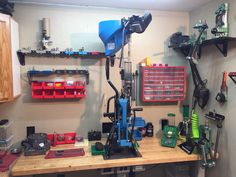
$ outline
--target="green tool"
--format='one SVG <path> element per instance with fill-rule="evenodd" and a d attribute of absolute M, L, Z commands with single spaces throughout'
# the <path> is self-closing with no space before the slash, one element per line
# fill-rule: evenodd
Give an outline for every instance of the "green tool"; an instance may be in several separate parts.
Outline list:
<path fill-rule="evenodd" d="M 176 126 L 170 126 L 166 125 L 164 128 L 163 136 L 162 137 L 161 141 L 161 145 L 166 147 L 170 147 L 174 148 L 176 146 L 178 134 L 178 130 Z"/>
<path fill-rule="evenodd" d="M 192 116 L 191 120 L 192 124 L 192 138 L 195 139 L 199 139 L 199 118 L 197 114 L 193 111 L 192 112 Z"/>
<path fill-rule="evenodd" d="M 105 149 L 104 148 L 101 150 L 97 150 L 94 144 L 93 146 L 92 144 L 91 149 L 91 154 L 94 155 L 101 155 L 105 154 Z"/>
<path fill-rule="evenodd" d="M 202 157 L 202 166 L 208 168 L 213 167 L 215 166 L 215 162 L 213 156 L 213 152 L 212 150 L 213 146 L 211 133 L 211 129 L 206 125 L 200 125 L 199 130 L 200 128 L 200 138 L 198 142 L 198 151 L 201 153 Z M 207 157 L 209 156 L 210 158 Z"/>

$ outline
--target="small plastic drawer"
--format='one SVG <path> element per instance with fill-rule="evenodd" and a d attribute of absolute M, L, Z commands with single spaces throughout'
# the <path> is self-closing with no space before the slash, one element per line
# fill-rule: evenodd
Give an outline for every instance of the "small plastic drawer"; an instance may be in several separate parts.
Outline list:
<path fill-rule="evenodd" d="M 54 98 L 54 90 L 48 89 L 49 90 L 45 90 L 44 93 L 44 98 Z"/>
<path fill-rule="evenodd" d="M 54 90 L 54 98 L 65 98 L 65 90 L 61 89 L 56 89 L 58 90 Z"/>
<path fill-rule="evenodd" d="M 0 126 L 0 141 L 5 141 L 11 137 L 13 133 L 13 130 L 12 125 L 13 125 L 11 121 L 9 121 L 9 122 L 5 124 Z"/>
<path fill-rule="evenodd" d="M 13 142 L 14 141 L 12 141 L 14 136 L 12 135 L 6 140 L 0 141 L 0 150 L 7 150 L 12 146 Z"/>
<path fill-rule="evenodd" d="M 31 84 L 31 88 L 34 90 L 38 89 L 42 89 L 44 85 L 44 82 L 33 81 Z"/>
<path fill-rule="evenodd" d="M 76 82 L 74 81 L 66 81 L 65 84 L 65 89 L 75 89 L 76 87 Z"/>
<path fill-rule="evenodd" d="M 68 98 L 75 98 L 76 96 L 76 91 L 72 89 L 67 89 L 65 92 L 65 97 Z"/>
<path fill-rule="evenodd" d="M 43 90 L 32 90 L 32 98 L 36 99 L 41 98 L 43 98 L 44 95 Z"/>
<path fill-rule="evenodd" d="M 64 85 L 65 87 L 65 82 L 54 82 L 54 89 L 64 89 L 65 88 Z"/>
<path fill-rule="evenodd" d="M 42 87 L 46 90 L 47 89 L 54 89 L 54 82 L 44 82 L 44 86 Z"/>

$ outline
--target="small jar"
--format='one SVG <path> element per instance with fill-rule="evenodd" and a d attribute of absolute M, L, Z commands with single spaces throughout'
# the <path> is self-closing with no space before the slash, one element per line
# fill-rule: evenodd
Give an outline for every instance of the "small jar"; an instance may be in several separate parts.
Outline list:
<path fill-rule="evenodd" d="M 149 137 L 153 137 L 153 124 L 150 122 L 148 122 L 146 126 L 146 136 Z"/>

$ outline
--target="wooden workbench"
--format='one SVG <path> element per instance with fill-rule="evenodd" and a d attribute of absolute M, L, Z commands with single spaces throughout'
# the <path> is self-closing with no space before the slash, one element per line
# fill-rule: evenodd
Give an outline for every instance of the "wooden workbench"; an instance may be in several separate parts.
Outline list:
<path fill-rule="evenodd" d="M 155 164 L 177 162 L 194 161 L 199 160 L 199 155 L 189 155 L 182 151 L 179 147 L 173 148 L 168 148 L 160 146 L 160 140 L 156 138 L 145 138 L 138 144 L 140 145 L 139 150 L 142 156 L 143 157 L 114 160 L 104 160 L 101 155 L 97 156 L 91 156 L 91 152 L 89 147 L 84 148 L 85 150 L 85 156 L 80 157 L 66 158 L 48 159 L 44 159 L 44 155 L 36 156 L 30 156 L 26 157 L 22 155 L 17 161 L 12 169 L 11 174 L 13 176 L 18 176 L 40 174 L 66 172 L 83 170 L 96 169 L 115 167 L 128 166 L 140 165 Z M 68 148 L 75 147 L 72 145 L 68 145 L 66 146 L 59 146 L 52 149 Z"/>

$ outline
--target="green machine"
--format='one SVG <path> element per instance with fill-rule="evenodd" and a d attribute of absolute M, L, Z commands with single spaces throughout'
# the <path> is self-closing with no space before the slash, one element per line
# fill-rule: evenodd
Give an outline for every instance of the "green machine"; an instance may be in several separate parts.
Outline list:
<path fill-rule="evenodd" d="M 169 113 L 167 114 L 168 118 L 168 124 L 164 126 L 163 133 L 161 141 L 161 145 L 165 147 L 169 147 L 173 148 L 175 147 L 177 142 L 177 138 L 179 137 L 178 129 L 175 125 L 175 114 L 173 113 Z"/>
<path fill-rule="evenodd" d="M 163 134 L 161 141 L 161 145 L 166 147 L 170 147 L 174 148 L 176 146 L 178 135 L 178 130 L 176 126 L 171 126 L 167 125 L 164 127 Z"/>
<path fill-rule="evenodd" d="M 224 4 L 220 4 L 218 8 L 215 12 L 216 17 L 215 20 L 216 26 L 211 30 L 212 34 L 213 34 L 217 37 L 227 37 L 229 33 L 228 15 L 229 9 L 229 4 L 227 3 L 222 3 Z"/>
<path fill-rule="evenodd" d="M 198 152 L 202 155 L 202 166 L 207 168 L 214 167 L 215 165 L 215 161 L 213 153 L 213 148 L 214 144 L 212 142 L 211 128 L 207 125 L 200 125 L 199 127 L 200 137 L 197 143 L 197 148 Z"/>

